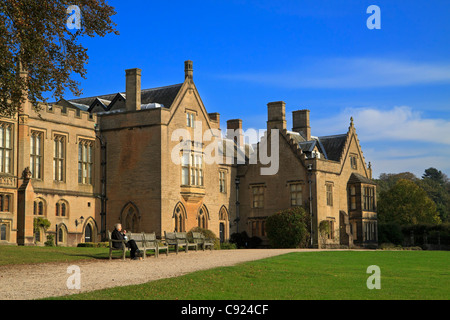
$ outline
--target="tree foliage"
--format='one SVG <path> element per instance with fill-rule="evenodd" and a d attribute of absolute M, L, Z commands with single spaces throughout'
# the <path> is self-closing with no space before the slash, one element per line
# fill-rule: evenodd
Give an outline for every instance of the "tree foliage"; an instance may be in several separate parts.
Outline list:
<path fill-rule="evenodd" d="M 81 37 L 104 36 L 109 33 L 119 34 L 114 28 L 116 26 L 110 18 L 116 14 L 113 7 L 109 5 L 103 0 L 80 0 L 76 2 L 81 11 L 81 29 L 71 31 L 67 27 L 68 14 L 66 9 L 75 2 L 66 0 L 0 0 L 0 7 L 0 82 L 0 115 L 10 116 L 18 112 L 26 96 L 35 109 L 39 110 L 38 101 L 46 102 L 44 95 L 50 95 L 57 100 L 62 98 L 66 88 L 76 95 L 80 95 L 79 83 L 72 78 L 73 73 L 85 78 L 86 73 L 85 65 L 88 60 L 87 50 L 79 42 Z"/>
<path fill-rule="evenodd" d="M 430 223 L 440 223 L 441 221 L 438 214 L 435 203 L 428 197 L 427 193 L 414 182 L 406 179 L 400 179 L 394 186 L 387 191 L 381 192 L 378 202 L 378 218 L 381 223 L 385 223 L 389 222 L 393 223 L 397 223 L 401 225 L 409 224 Z"/>
<path fill-rule="evenodd" d="M 435 168 L 427 168 L 421 178 L 422 179 L 416 177 L 413 173 L 406 172 L 395 174 L 390 174 L 382 173 L 377 181 L 378 204 L 383 203 L 383 199 L 397 183 L 401 179 L 409 180 L 425 191 L 428 197 L 434 202 L 441 221 L 447 223 L 450 219 L 450 182 L 447 176 L 439 170 Z"/>

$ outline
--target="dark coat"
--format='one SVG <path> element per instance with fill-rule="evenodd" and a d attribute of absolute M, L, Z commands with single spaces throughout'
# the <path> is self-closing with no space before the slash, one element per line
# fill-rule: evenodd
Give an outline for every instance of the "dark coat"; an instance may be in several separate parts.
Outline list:
<path fill-rule="evenodd" d="M 122 233 L 115 229 L 112 233 L 111 235 L 111 239 L 114 240 L 125 240 L 124 235 Z M 119 242 L 112 242 L 112 246 L 115 248 L 120 249 L 122 248 L 122 244 Z"/>

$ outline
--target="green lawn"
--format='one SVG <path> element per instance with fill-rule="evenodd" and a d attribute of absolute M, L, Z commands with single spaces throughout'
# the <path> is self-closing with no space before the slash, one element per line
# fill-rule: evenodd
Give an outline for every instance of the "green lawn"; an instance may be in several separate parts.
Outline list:
<path fill-rule="evenodd" d="M 28 264 L 52 262 L 69 262 L 90 259 L 109 259 L 109 249 L 105 248 L 87 248 L 65 247 L 29 247 L 7 246 L 0 246 L 0 265 L 7 265 Z M 118 257 L 122 252 L 115 252 L 113 257 Z"/>
<path fill-rule="evenodd" d="M 258 261 L 246 263 L 231 267 L 225 267 L 202 271 L 175 278 L 160 280 L 141 285 L 114 288 L 60 298 L 63 299 L 104 300 L 122 299 L 141 300 L 163 299 L 168 300 L 201 300 L 206 299 L 230 300 L 321 299 L 450 299 L 450 253 L 433 251 L 382 251 L 354 252 L 316 252 L 294 253 Z M 381 270 L 381 290 L 369 290 L 365 284 L 370 275 L 365 272 L 370 265 L 378 265 Z"/>

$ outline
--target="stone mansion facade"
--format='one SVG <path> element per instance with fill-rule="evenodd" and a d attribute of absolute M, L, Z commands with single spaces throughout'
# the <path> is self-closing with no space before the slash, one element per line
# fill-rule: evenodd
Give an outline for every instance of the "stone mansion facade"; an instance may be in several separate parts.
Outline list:
<path fill-rule="evenodd" d="M 233 159 L 240 155 L 245 159 L 241 164 L 234 161 L 207 161 L 205 143 L 189 137 L 208 132 L 221 133 L 219 113 L 208 113 L 193 80 L 193 61 L 185 61 L 185 80 L 180 84 L 150 89 L 141 89 L 141 69 L 126 70 L 126 92 L 69 100 L 43 106 L 38 115 L 26 100 L 17 116 L 0 119 L 0 244 L 42 245 L 51 234 L 60 246 L 74 246 L 82 242 L 100 242 L 119 221 L 126 230 L 134 232 L 153 232 L 162 237 L 165 231 L 188 231 L 197 226 L 211 230 L 223 241 L 227 241 L 232 233 L 246 231 L 249 236 L 259 236 L 266 244 L 265 219 L 278 211 L 300 205 L 312 213 L 313 246 L 331 245 L 362 246 L 377 242 L 376 186 L 372 180 L 371 166 L 366 164 L 352 119 L 347 132 L 340 135 L 318 137 L 311 134 L 309 109 L 294 111 L 292 131 L 287 128 L 284 101 L 267 104 L 268 118 L 265 136 L 255 145 L 245 144 L 241 119 L 227 120 L 227 135 L 219 145 L 232 144 Z M 275 175 L 261 175 L 263 164 L 248 160 L 262 148 L 276 150 L 280 165 Z M 318 227 L 322 220 L 329 224 L 331 231 L 324 240 L 319 236 Z M 48 230 L 34 224 L 39 217 L 51 222 Z M 189 134 L 187 138 L 176 135 L 180 128 Z M 175 155 L 180 161 L 174 161 L 174 151 L 180 145 L 184 146 Z M 268 139 L 274 131 L 279 133 L 275 139 Z M 270 147 L 275 140 L 278 148 Z"/>

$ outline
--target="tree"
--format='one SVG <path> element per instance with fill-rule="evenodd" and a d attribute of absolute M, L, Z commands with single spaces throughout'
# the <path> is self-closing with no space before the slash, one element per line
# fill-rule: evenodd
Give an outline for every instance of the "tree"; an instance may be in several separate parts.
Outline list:
<path fill-rule="evenodd" d="M 428 179 L 436 182 L 443 186 L 447 183 L 448 183 L 448 177 L 443 173 L 435 168 L 428 168 L 430 169 L 426 169 L 424 175 L 422 176 L 423 180 L 427 180 Z"/>
<path fill-rule="evenodd" d="M 87 50 L 78 42 L 82 36 L 104 36 L 109 33 L 118 34 L 110 17 L 116 14 L 113 7 L 109 5 L 103 0 L 78 0 L 77 4 L 80 9 L 81 17 L 81 28 L 72 31 L 67 28 L 67 21 L 70 16 L 67 12 L 69 6 L 73 5 L 73 1 L 65 0 L 0 0 L 0 7 L 0 82 L 0 116 L 12 116 L 19 110 L 27 97 L 35 110 L 40 111 L 39 101 L 46 103 L 48 99 L 43 96 L 49 94 L 56 100 L 61 100 L 67 86 L 74 95 L 80 96 L 79 82 L 72 79 L 73 73 L 85 78 L 86 73 L 85 66 L 88 60 Z"/>
<path fill-rule="evenodd" d="M 448 221 L 450 216 L 450 193 L 448 187 L 449 184 L 447 176 L 440 171 L 434 168 L 428 168 L 425 172 L 421 181 L 418 182 L 419 186 L 425 190 L 430 198 L 435 202 L 440 217 L 443 222 Z"/>
<path fill-rule="evenodd" d="M 272 247 L 279 248 L 296 248 L 306 246 L 307 238 L 309 235 L 308 228 L 309 220 L 309 216 L 302 207 L 296 207 L 289 209 L 280 211 L 266 219 L 266 233 Z"/>
<path fill-rule="evenodd" d="M 400 179 L 394 186 L 387 191 L 382 192 L 378 201 L 378 218 L 381 223 L 397 223 L 401 225 L 409 224 L 430 223 L 434 224 L 441 222 L 436 208 L 436 204 L 430 199 L 425 191 L 412 181 L 404 179 Z"/>

